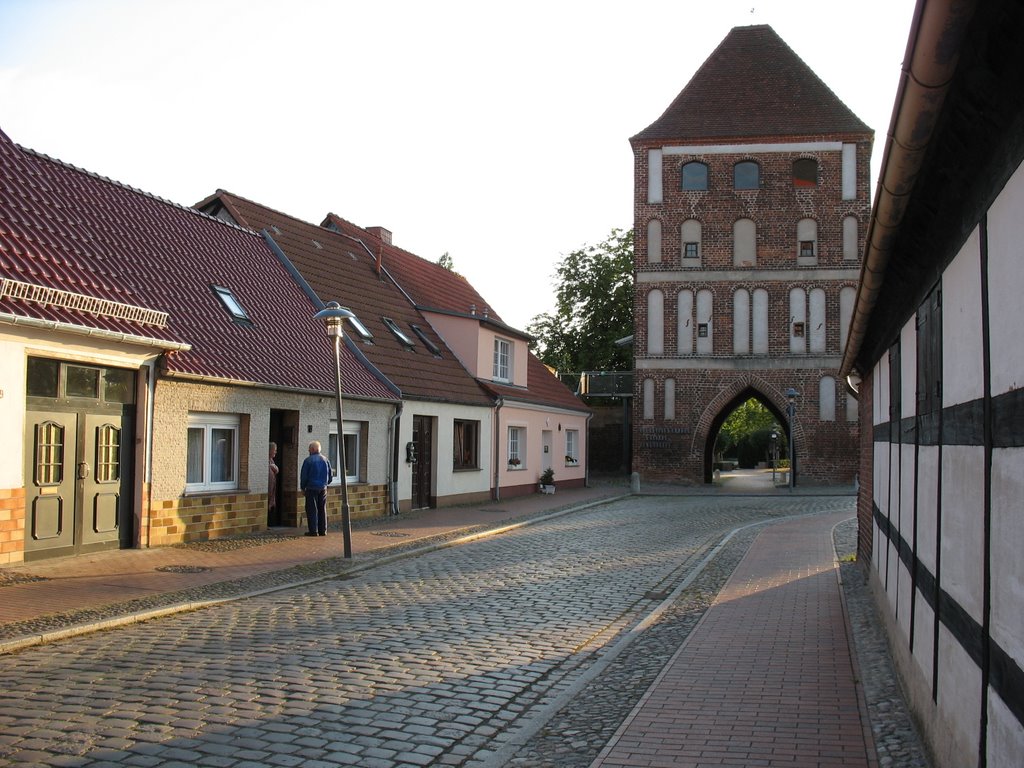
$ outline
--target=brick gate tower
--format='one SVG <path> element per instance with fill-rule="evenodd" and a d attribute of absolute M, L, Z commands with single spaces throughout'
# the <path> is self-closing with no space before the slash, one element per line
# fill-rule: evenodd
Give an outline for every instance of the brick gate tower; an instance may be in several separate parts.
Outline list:
<path fill-rule="evenodd" d="M 630 139 L 635 159 L 635 287 L 633 467 L 644 479 L 710 483 L 715 441 L 721 424 L 736 406 L 752 397 L 761 401 L 794 439 L 797 477 L 802 484 L 850 484 L 857 469 L 857 408 L 837 375 L 853 308 L 869 211 L 869 165 L 873 134 L 769 26 L 734 27 L 657 121 Z M 786 391 L 797 390 L 792 426 Z"/>

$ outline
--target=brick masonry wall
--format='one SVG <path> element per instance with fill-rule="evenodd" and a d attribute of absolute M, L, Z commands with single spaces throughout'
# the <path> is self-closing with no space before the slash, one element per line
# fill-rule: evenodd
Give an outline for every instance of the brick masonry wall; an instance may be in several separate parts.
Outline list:
<path fill-rule="evenodd" d="M 870 138 L 857 141 L 857 198 L 842 200 L 842 153 L 837 151 L 664 155 L 662 204 L 647 202 L 647 151 L 655 144 L 635 146 L 635 220 L 637 284 L 634 303 L 636 374 L 634 384 L 633 469 L 650 480 L 699 483 L 705 480 L 705 461 L 720 423 L 739 402 L 753 395 L 769 406 L 785 429 L 786 402 L 782 393 L 791 386 L 798 390 L 795 436 L 798 482 L 813 484 L 849 484 L 858 472 L 859 432 L 857 423 L 846 421 L 846 393 L 837 371 L 842 352 L 840 291 L 856 287 L 860 260 L 843 259 L 843 219 L 852 215 L 858 222 L 858 257 L 862 250 L 869 213 Z M 738 288 L 768 290 L 768 355 L 733 354 L 733 295 Z M 825 290 L 825 352 L 795 354 L 790 351 L 790 289 L 799 287 L 808 298 L 812 289 Z M 683 291 L 709 290 L 714 295 L 711 319 L 712 354 L 696 356 L 679 349 L 677 297 Z M 654 288 L 664 295 L 663 355 L 647 356 L 647 297 Z M 742 217 L 756 222 L 756 264 L 733 267 L 733 224 Z M 701 267 L 682 267 L 681 223 L 692 218 L 701 223 Z M 797 223 L 807 217 L 817 223 L 817 264 L 797 265 Z M 709 166 L 709 190 L 697 192 L 681 190 L 681 167 L 694 159 Z M 734 190 L 732 172 L 736 162 L 754 160 L 760 166 L 760 187 L 755 190 Z M 818 162 L 818 187 L 797 189 L 792 182 L 792 162 L 810 157 Z M 836 380 L 835 421 L 819 419 L 819 381 L 826 375 Z M 647 263 L 647 222 L 654 217 L 662 223 L 661 263 Z M 664 419 L 664 383 L 669 378 L 676 380 L 675 418 Z M 654 419 L 644 420 L 643 380 L 654 381 Z M 785 138 L 787 142 L 851 142 L 850 137 L 825 135 Z M 750 137 L 750 143 L 774 143 L 775 137 Z M 811 330 L 808 310 L 805 343 L 809 351 Z"/>
<path fill-rule="evenodd" d="M 0 489 L 0 565 L 6 565 L 23 562 L 24 558 L 24 542 L 26 513 L 24 488 L 14 488 L 12 489 Z"/>

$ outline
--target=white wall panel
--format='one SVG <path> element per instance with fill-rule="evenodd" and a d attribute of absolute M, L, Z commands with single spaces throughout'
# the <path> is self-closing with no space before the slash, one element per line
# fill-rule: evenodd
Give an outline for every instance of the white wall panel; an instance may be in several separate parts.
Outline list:
<path fill-rule="evenodd" d="M 1024 338 L 1021 321 L 1021 298 L 1024 294 L 1024 218 L 1024 166 L 1018 167 L 988 212 L 989 293 L 990 309 L 990 339 L 992 347 L 992 391 L 994 395 L 1024 386 Z"/>
<path fill-rule="evenodd" d="M 984 487 L 984 451 L 983 447 L 945 445 L 942 454 L 942 502 L 943 506 L 941 524 L 941 587 L 980 624 L 982 619 Z"/>
<path fill-rule="evenodd" d="M 994 449 L 992 458 L 991 557 L 991 633 L 996 642 L 1016 660 L 1019 666 L 1024 667 L 1024 514 L 1022 508 L 1024 497 L 1024 448 Z"/>
<path fill-rule="evenodd" d="M 973 400 L 983 396 L 983 381 L 980 373 L 983 369 L 980 257 L 980 234 L 976 229 L 970 235 L 958 254 L 943 274 L 942 281 L 942 403 L 944 407 Z"/>
<path fill-rule="evenodd" d="M 917 553 L 924 566 L 934 575 L 936 567 L 936 549 L 938 538 L 937 528 L 938 522 L 937 510 L 938 498 L 939 448 L 936 446 L 921 446 L 918 452 L 917 509 L 918 528 L 917 533 L 918 546 Z"/>
<path fill-rule="evenodd" d="M 980 671 L 958 642 L 944 626 L 940 626 L 939 632 L 938 669 L 938 707 L 945 731 L 940 737 L 948 746 L 952 754 L 946 754 L 947 765 L 968 767 L 976 764 L 977 747 L 979 734 L 981 683 Z"/>
<path fill-rule="evenodd" d="M 901 347 L 900 351 L 901 373 L 901 418 L 913 416 L 916 412 L 917 343 L 916 326 L 916 321 L 912 319 L 901 331 Z"/>

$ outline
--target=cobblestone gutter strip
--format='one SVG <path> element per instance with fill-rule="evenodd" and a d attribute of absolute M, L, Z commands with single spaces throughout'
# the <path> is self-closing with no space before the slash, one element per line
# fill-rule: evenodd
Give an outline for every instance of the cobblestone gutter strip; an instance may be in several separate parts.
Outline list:
<path fill-rule="evenodd" d="M 344 578 L 388 562 L 488 536 L 497 535 L 548 519 L 621 499 L 623 495 L 611 495 L 585 504 L 566 506 L 525 516 L 473 526 L 433 536 L 417 538 L 358 554 L 351 560 L 331 558 L 232 581 L 216 582 L 192 589 L 162 594 L 66 613 L 50 615 L 0 626 L 0 655 L 35 645 L 205 607 L 333 578 Z M 233 547 L 229 539 L 203 543 L 210 547 Z"/>
<path fill-rule="evenodd" d="M 872 732 L 880 768 L 930 768 L 931 763 L 905 702 L 905 698 L 892 662 L 887 642 L 873 598 L 862 569 L 853 559 L 856 552 L 857 523 L 855 519 L 841 523 L 834 529 L 834 543 L 840 562 L 840 575 Z"/>

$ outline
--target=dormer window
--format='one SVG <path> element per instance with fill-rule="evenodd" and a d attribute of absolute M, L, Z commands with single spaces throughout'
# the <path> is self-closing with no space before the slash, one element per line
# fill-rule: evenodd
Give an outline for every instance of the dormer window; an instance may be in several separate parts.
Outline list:
<path fill-rule="evenodd" d="M 507 339 L 495 338 L 494 345 L 494 350 L 493 371 L 492 376 L 495 381 L 506 382 L 511 382 L 512 344 Z"/>
<path fill-rule="evenodd" d="M 372 343 L 373 335 L 363 323 L 358 318 L 354 317 L 348 318 L 348 322 L 364 343 Z"/>
<path fill-rule="evenodd" d="M 251 321 L 241 304 L 230 289 L 221 286 L 211 285 L 210 287 L 234 320 L 241 323 L 251 324 Z"/>
<path fill-rule="evenodd" d="M 384 323 L 402 345 L 411 350 L 415 347 L 415 343 L 412 338 L 407 335 L 391 318 L 383 317 L 382 319 Z"/>

